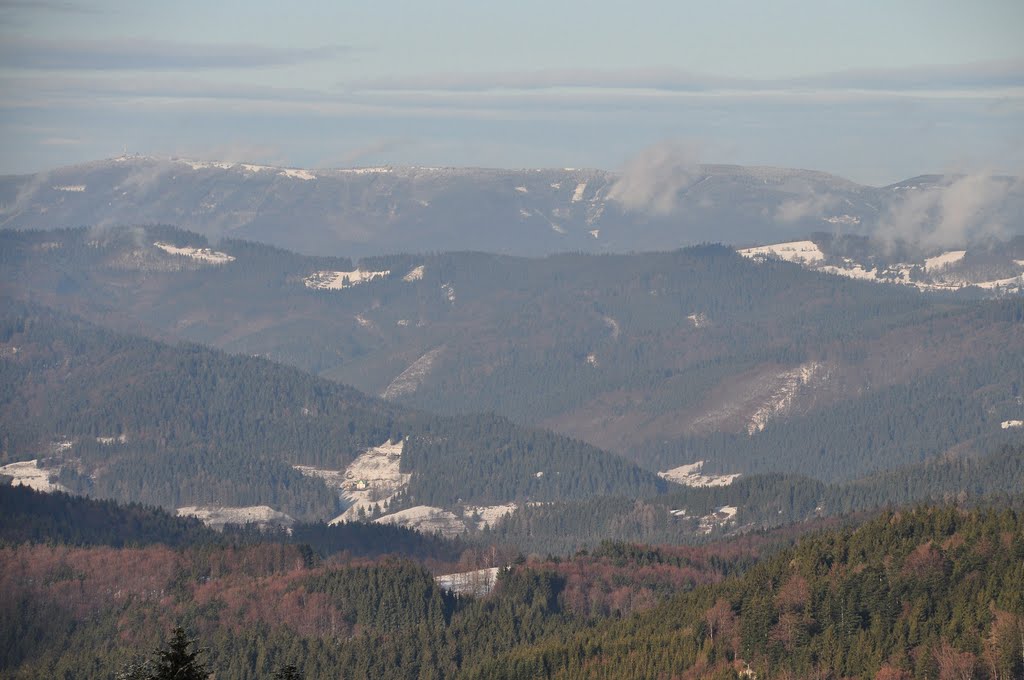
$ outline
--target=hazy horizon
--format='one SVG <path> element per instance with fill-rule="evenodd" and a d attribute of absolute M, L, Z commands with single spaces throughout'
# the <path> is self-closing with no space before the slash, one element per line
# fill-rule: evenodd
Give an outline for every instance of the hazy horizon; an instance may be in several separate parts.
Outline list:
<path fill-rule="evenodd" d="M 642 150 L 667 141 L 687 146 L 700 162 L 814 169 L 877 186 L 920 174 L 956 172 L 1021 173 L 1024 163 L 1024 6 L 1003 0 L 974 3 L 862 3 L 854 7 L 784 3 L 761 7 L 732 2 L 717 5 L 653 2 L 627 7 L 610 3 L 549 5 L 529 2 L 506 7 L 466 7 L 454 2 L 379 7 L 310 3 L 299 12 L 270 3 L 145 5 L 119 2 L 32 2 L 0 1 L 0 140 L 5 148 L 0 173 L 28 173 L 128 153 L 312 167 L 391 165 L 502 167 L 584 167 L 619 170 Z"/>

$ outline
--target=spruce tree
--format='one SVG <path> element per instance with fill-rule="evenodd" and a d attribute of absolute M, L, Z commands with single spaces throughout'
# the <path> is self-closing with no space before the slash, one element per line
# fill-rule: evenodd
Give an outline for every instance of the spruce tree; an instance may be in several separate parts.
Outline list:
<path fill-rule="evenodd" d="M 155 680 L 206 680 L 209 674 L 207 668 L 198 659 L 201 650 L 194 648 L 195 640 L 189 637 L 181 626 L 174 628 L 172 636 L 165 649 L 157 649 L 154 672 L 151 677 Z"/>

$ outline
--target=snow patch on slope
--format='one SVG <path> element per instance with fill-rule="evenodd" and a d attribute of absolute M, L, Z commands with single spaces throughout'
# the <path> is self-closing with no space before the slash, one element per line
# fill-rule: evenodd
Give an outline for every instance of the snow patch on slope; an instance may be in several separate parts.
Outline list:
<path fill-rule="evenodd" d="M 451 283 L 442 283 L 441 286 L 442 289 L 448 302 L 454 304 L 456 297 L 455 289 Z"/>
<path fill-rule="evenodd" d="M 420 265 L 410 270 L 407 274 L 402 277 L 403 282 L 412 282 L 422 280 L 425 272 L 425 268 L 424 265 Z"/>
<path fill-rule="evenodd" d="M 185 506 L 177 509 L 177 516 L 197 517 L 207 526 L 221 531 L 226 524 L 235 524 L 239 525 L 254 524 L 264 528 L 274 525 L 289 527 L 294 524 L 294 519 L 288 515 L 265 505 L 251 506 L 227 506 L 212 505 L 208 506 Z"/>
<path fill-rule="evenodd" d="M 442 508 L 422 505 L 413 507 L 377 518 L 374 522 L 381 524 L 390 524 L 410 528 L 424 533 L 431 534 L 439 532 L 445 537 L 452 538 L 465 532 L 467 528 L 463 521 L 453 513 Z"/>
<path fill-rule="evenodd" d="M 741 477 L 740 473 L 721 475 L 705 475 L 700 472 L 705 461 L 698 461 L 691 464 L 684 465 L 662 472 L 658 472 L 658 476 L 669 481 L 692 487 L 707 487 L 730 486 L 735 479 Z"/>
<path fill-rule="evenodd" d="M 758 408 L 750 418 L 747 427 L 747 433 L 751 435 L 764 430 L 769 420 L 785 413 L 791 408 L 801 388 L 809 384 L 812 380 L 827 378 L 827 368 L 825 364 L 815 361 L 811 361 L 790 370 L 782 372 L 776 377 L 777 385 L 771 394 L 767 402 Z"/>
<path fill-rule="evenodd" d="M 724 526 L 735 522 L 736 515 L 738 514 L 738 507 L 726 505 L 719 508 L 712 513 L 701 517 L 699 524 L 699 531 L 705 534 L 709 534 L 716 528 Z"/>
<path fill-rule="evenodd" d="M 1006 420 L 1001 423 L 1001 428 L 1003 429 L 1020 428 L 1024 427 L 1024 420 L 1015 419 L 1013 420 Z"/>
<path fill-rule="evenodd" d="M 380 395 L 387 400 L 392 400 L 404 395 L 414 393 L 429 374 L 435 361 L 442 351 L 444 346 L 440 346 L 425 353 L 410 365 L 395 378 L 391 382 Z"/>
<path fill-rule="evenodd" d="M 85 192 L 86 188 L 86 185 L 59 185 L 51 187 L 53 190 L 58 191 L 66 192 L 79 193 Z"/>
<path fill-rule="evenodd" d="M 209 248 L 181 247 L 158 241 L 152 245 L 169 254 L 188 257 L 196 260 L 213 264 L 223 264 L 234 261 L 235 257 L 219 251 L 215 251 Z"/>
<path fill-rule="evenodd" d="M 618 340 L 621 333 L 621 327 L 617 320 L 609 316 L 603 316 L 602 319 L 611 332 L 612 340 Z"/>
<path fill-rule="evenodd" d="M 572 203 L 576 203 L 582 201 L 587 187 L 587 182 L 581 182 L 583 183 L 578 183 L 574 191 L 571 201 Z"/>

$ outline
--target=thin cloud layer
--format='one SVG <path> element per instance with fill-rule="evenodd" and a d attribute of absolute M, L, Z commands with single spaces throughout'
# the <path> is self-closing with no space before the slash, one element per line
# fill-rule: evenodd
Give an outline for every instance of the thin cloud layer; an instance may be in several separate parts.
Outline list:
<path fill-rule="evenodd" d="M 795 78 L 775 79 L 732 78 L 668 68 L 616 70 L 581 69 L 551 69 L 519 72 L 430 74 L 369 79 L 338 85 L 355 91 L 415 91 L 476 92 L 493 90 L 603 89 L 614 90 L 645 90 L 675 92 L 707 92 L 711 91 L 762 92 L 809 89 L 818 90 L 863 90 L 894 91 L 1024 87 L 1024 60 L 1001 60 L 964 64 L 952 64 L 880 69 L 860 69 Z"/>
<path fill-rule="evenodd" d="M 130 39 L 108 40 L 57 40 L 6 36 L 0 42 L 0 61 L 7 69 L 89 71 L 123 70 L 132 71 L 152 71 L 216 69 L 247 69 L 298 64 L 336 58 L 347 53 L 350 48 L 334 45 L 306 48 L 281 48 L 256 45 L 229 45 Z"/>

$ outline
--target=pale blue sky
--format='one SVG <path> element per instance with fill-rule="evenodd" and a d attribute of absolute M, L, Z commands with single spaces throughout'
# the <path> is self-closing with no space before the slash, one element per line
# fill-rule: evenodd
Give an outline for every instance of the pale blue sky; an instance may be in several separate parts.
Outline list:
<path fill-rule="evenodd" d="M 0 0 L 0 172 L 24 172 L 114 155 L 126 146 L 132 152 L 321 166 L 391 163 L 508 166 L 591 166 L 615 169 L 641 148 L 667 140 L 681 140 L 704 161 L 809 167 L 879 184 L 919 173 L 971 169 L 1024 173 L 1024 2 L 1013 0 L 948 1 L 766 2 L 479 2 L 78 2 L 74 0 Z"/>

